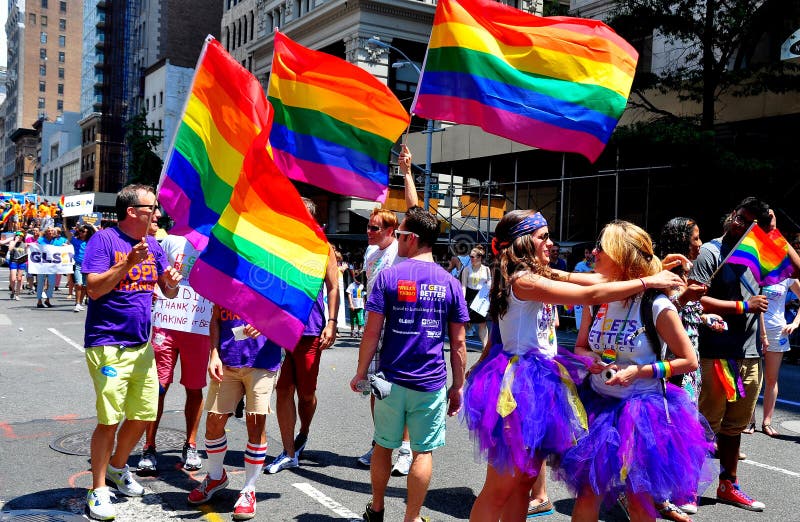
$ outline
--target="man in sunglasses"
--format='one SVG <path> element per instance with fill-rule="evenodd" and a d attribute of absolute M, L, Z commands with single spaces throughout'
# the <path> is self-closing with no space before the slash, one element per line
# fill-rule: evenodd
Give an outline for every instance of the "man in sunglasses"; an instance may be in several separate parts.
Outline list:
<path fill-rule="evenodd" d="M 98 421 L 91 440 L 92 485 L 87 495 L 87 507 L 92 518 L 107 520 L 114 518 L 115 511 L 106 479 L 114 484 L 119 493 L 128 496 L 142 496 L 145 490 L 133 477 L 126 463 L 132 450 L 142 436 L 147 425 L 156 418 L 158 399 L 158 379 L 152 346 L 148 342 L 151 324 L 151 311 L 154 289 L 156 285 L 167 298 L 175 298 L 182 275 L 169 265 L 165 252 L 148 231 L 159 215 L 156 198 L 152 187 L 141 185 L 128 185 L 119 192 L 116 199 L 117 226 L 105 229 L 93 235 L 86 246 L 82 267 L 89 297 L 84 340 L 86 362 L 94 383 Z M 117 429 L 124 417 L 126 421 Z"/>
<path fill-rule="evenodd" d="M 753 197 L 748 197 L 738 204 L 729 216 L 724 236 L 704 243 L 689 275 L 689 284 L 703 284 L 708 286 L 708 292 L 700 299 L 704 312 L 722 315 L 728 326 L 727 330 L 720 331 L 700 327 L 699 338 L 700 367 L 703 382 L 698 403 L 699 410 L 707 419 L 717 438 L 720 471 L 717 500 L 753 511 L 762 511 L 766 505 L 749 497 L 739 486 L 737 472 L 740 453 L 741 434 L 750 421 L 756 405 L 763 377 L 760 361 L 762 346 L 759 334 L 760 316 L 768 309 L 768 301 L 749 269 L 741 265 L 722 262 L 754 222 L 767 232 L 774 228 L 773 216 L 767 204 Z M 745 390 L 743 394 L 728 394 L 720 379 L 722 373 L 730 373 L 736 382 L 733 387 Z M 790 255 L 797 270 L 797 254 L 790 248 Z"/>

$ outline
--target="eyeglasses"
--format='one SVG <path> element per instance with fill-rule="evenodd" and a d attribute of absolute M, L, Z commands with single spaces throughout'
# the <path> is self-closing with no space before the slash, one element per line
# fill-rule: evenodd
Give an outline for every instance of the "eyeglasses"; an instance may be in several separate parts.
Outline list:
<path fill-rule="evenodd" d="M 159 207 L 159 203 L 156 203 L 152 204 L 140 204 L 130 205 L 131 208 L 148 208 L 154 211 Z"/>
<path fill-rule="evenodd" d="M 481 258 L 484 256 L 478 255 L 471 255 L 468 257 L 473 258 Z"/>
<path fill-rule="evenodd" d="M 377 232 L 383 230 L 384 228 L 373 225 L 368 225 L 367 228 L 367 230 L 373 232 Z"/>
<path fill-rule="evenodd" d="M 743 225 L 749 226 L 753 221 L 752 220 L 748 221 L 746 219 L 742 214 L 736 213 L 733 218 L 733 221 L 738 224 Z"/>
<path fill-rule="evenodd" d="M 411 235 L 415 237 L 419 237 L 419 235 L 413 232 L 405 230 L 395 230 L 394 234 L 397 239 L 400 239 L 401 236 Z"/>

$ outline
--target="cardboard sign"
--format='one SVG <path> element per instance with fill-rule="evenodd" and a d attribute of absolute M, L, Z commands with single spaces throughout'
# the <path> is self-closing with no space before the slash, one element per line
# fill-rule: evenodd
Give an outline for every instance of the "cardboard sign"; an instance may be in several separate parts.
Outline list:
<path fill-rule="evenodd" d="M 94 203 L 95 193 L 88 193 L 86 194 L 72 195 L 64 197 L 64 207 L 62 211 L 62 217 L 77 216 L 93 213 Z"/>

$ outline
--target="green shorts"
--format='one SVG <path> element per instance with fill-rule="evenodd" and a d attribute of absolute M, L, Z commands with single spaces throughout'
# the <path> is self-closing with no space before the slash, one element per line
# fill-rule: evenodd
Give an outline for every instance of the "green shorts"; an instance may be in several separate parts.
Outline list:
<path fill-rule="evenodd" d="M 404 426 L 408 426 L 411 449 L 416 452 L 429 452 L 445 444 L 446 398 L 446 388 L 431 392 L 415 391 L 393 383 L 389 396 L 382 400 L 376 400 L 374 410 L 375 442 L 381 446 L 390 449 L 399 448 L 402 442 Z"/>
<path fill-rule="evenodd" d="M 96 406 L 98 423 L 104 425 L 118 424 L 125 418 L 133 420 L 152 421 L 156 419 L 159 387 L 153 349 L 148 343 L 131 347 L 122 347 L 118 345 L 108 345 L 85 348 L 86 363 L 93 381 L 96 394 Z"/>

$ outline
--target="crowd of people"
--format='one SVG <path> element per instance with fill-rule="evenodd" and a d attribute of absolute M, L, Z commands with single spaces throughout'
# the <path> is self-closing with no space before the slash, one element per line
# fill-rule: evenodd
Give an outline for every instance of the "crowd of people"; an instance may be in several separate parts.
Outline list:
<path fill-rule="evenodd" d="M 393 212 L 376 207 L 369 219 L 363 261 L 358 268 L 330 245 L 326 276 L 299 343 L 285 351 L 232 310 L 210 303 L 197 307 L 191 328 L 160 322 L 152 308 L 174 299 L 203 303 L 191 287 L 190 273 L 199 253 L 185 238 L 169 235 L 159 243 L 155 237 L 161 212 L 152 187 L 129 185 L 117 194 L 117 225 L 97 231 L 91 226 L 16 229 L 7 243 L 12 297 L 36 289 L 38 307 L 48 307 L 59 282 L 55 275 L 26 279 L 27 244 L 73 245 L 76 271 L 70 277 L 77 312 L 88 297 L 84 344 L 87 364 L 96 394 L 97 423 L 91 441 L 92 486 L 86 499 L 89 516 L 104 521 L 116 517 L 109 483 L 120 495 L 141 496 L 145 491 L 134 475 L 158 472 L 158 453 L 155 442 L 164 402 L 179 361 L 185 397 L 186 438 L 181 457 L 184 469 L 208 472 L 186 501 L 203 505 L 231 482 L 223 464 L 228 447 L 225 425 L 232 414 L 245 416 L 244 480 L 232 511 L 235 520 L 255 517 L 257 477 L 301 466 L 317 405 L 316 387 L 322 353 L 338 338 L 339 306 L 346 307 L 351 335 L 360 338 L 358 362 L 349 386 L 356 393 L 370 392 L 372 422 L 369 450 L 357 460 L 371 469 L 371 498 L 362 517 L 369 522 L 400 517 L 384 513 L 389 475 L 407 475 L 406 521 L 428 520 L 421 513 L 433 469 L 432 452 L 446 443 L 445 418 L 459 414 L 486 465 L 486 480 L 472 507 L 470 521 L 517 520 L 553 513 L 545 478 L 546 468 L 576 496 L 573 521 L 597 521 L 601 507 L 620 504 L 634 521 L 662 518 L 686 522 L 698 509 L 698 496 L 715 480 L 717 500 L 757 512 L 766 507 L 743 491 L 738 475 L 741 435 L 755 431 L 754 411 L 760 388 L 766 382 L 762 433 L 779 436 L 772 424 L 780 365 L 800 318 L 782 315 L 788 292 L 800 293 L 796 278 L 761 288 L 746 267 L 721 262 L 754 222 L 769 232 L 777 227 L 775 215 L 763 201 L 747 197 L 728 213 L 717 238 L 703 243 L 695 220 L 679 216 L 666 222 L 655 244 L 648 232 L 625 220 L 608 223 L 580 263 L 568 271 L 541 212 L 514 209 L 500 220 L 488 250 L 478 244 L 443 267 L 432 255 L 439 231 L 437 218 L 417 205 L 409 151 L 404 147 L 398 161 L 406 180 L 407 211 L 401 222 Z M 558 345 L 558 307 L 581 307 L 575 348 Z M 282 450 L 270 464 L 266 460 L 266 416 L 272 412 L 272 390 Z M 477 362 L 467 370 L 466 331 L 474 326 L 483 349 Z M 127 462 L 143 438 L 142 451 L 136 471 Z M 787 249 L 797 274 L 800 263 L 795 247 Z M 312 201 L 305 200 L 310 215 L 316 215 Z"/>

